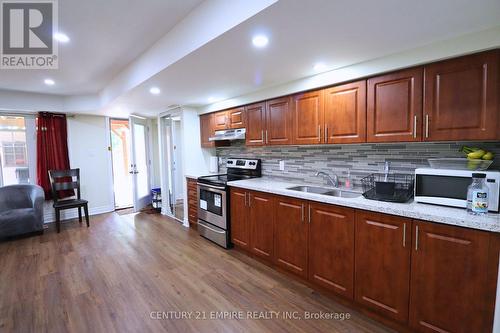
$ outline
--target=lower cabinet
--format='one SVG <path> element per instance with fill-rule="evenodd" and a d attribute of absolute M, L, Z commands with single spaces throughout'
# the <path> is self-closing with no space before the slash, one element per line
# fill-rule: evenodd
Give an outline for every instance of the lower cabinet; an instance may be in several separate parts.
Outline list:
<path fill-rule="evenodd" d="M 248 218 L 248 208 L 247 201 L 248 191 L 243 189 L 235 188 L 231 188 L 230 193 L 230 216 L 231 220 L 230 229 L 231 236 L 230 234 L 231 241 L 234 245 L 240 248 L 248 250 L 250 246 L 250 232 Z"/>
<path fill-rule="evenodd" d="M 191 227 L 196 229 L 198 220 L 198 203 L 197 182 L 195 179 L 188 178 L 186 179 L 187 185 L 188 210 L 188 221 Z"/>
<path fill-rule="evenodd" d="M 408 310 L 410 279 L 410 258 L 411 240 L 409 236 L 411 231 L 411 220 L 399 217 L 370 212 L 356 211 L 355 250 L 355 297 L 356 301 L 378 313 L 401 323 L 408 322 Z"/>
<path fill-rule="evenodd" d="M 353 305 L 369 309 L 397 328 L 403 328 L 418 332 L 491 332 L 492 328 L 500 247 L 500 236 L 487 232 L 416 220 L 374 212 L 370 212 L 231 187 L 231 239 L 236 246 L 304 279 L 315 285 L 353 301 Z"/>
<path fill-rule="evenodd" d="M 231 231 L 231 241 L 236 246 L 251 252 L 258 256 L 271 262 L 274 258 L 273 254 L 274 224 L 272 210 L 273 210 L 274 196 L 269 194 L 232 188 L 230 197 Z"/>
<path fill-rule="evenodd" d="M 486 315 L 488 311 L 488 281 L 487 277 L 488 265 L 489 234 L 485 232 L 449 226 L 437 225 L 432 223 L 415 221 L 412 251 L 410 317 L 410 325 L 417 332 L 486 332 L 491 331 L 491 323 L 485 322 Z"/>
<path fill-rule="evenodd" d="M 302 277 L 307 279 L 308 237 L 309 225 L 306 219 L 306 208 L 307 202 L 302 200 L 286 197 L 277 197 L 275 203 L 274 215 L 275 227 L 275 259 L 278 266 Z"/>
<path fill-rule="evenodd" d="M 250 233 L 250 251 L 256 255 L 269 261 L 273 261 L 273 246 L 274 224 L 272 211 L 273 209 L 274 198 L 272 195 L 258 192 L 249 192 L 248 199 L 248 213 Z"/>
<path fill-rule="evenodd" d="M 333 292 L 351 299 L 353 298 L 354 290 L 354 243 L 355 213 L 353 209 L 329 205 L 314 203 L 308 204 L 308 217 L 310 222 L 309 237 L 309 280 Z"/>

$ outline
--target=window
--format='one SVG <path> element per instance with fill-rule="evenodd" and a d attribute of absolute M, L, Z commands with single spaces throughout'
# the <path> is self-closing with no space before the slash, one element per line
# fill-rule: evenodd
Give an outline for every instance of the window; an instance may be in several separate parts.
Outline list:
<path fill-rule="evenodd" d="M 35 169 L 35 119 L 31 116 L 0 116 L 0 186 L 28 183 L 34 183 Z"/>

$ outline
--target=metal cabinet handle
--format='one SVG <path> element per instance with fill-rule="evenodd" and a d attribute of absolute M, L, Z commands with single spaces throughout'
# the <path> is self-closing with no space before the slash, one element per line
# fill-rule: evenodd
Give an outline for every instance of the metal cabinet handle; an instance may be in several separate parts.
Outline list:
<path fill-rule="evenodd" d="M 267 145 L 268 142 L 268 132 L 266 129 L 265 134 L 265 141 Z"/>
<path fill-rule="evenodd" d="M 414 121 L 413 136 L 415 138 L 417 138 L 417 115 L 414 116 Z"/>
<path fill-rule="evenodd" d="M 425 119 L 425 137 L 428 138 L 429 136 L 429 116 L 430 115 L 426 114 Z"/>
<path fill-rule="evenodd" d="M 404 223 L 403 226 L 403 247 L 406 247 L 406 223 Z"/>
<path fill-rule="evenodd" d="M 246 208 L 247 206 L 247 192 L 244 192 L 244 204 Z"/>
<path fill-rule="evenodd" d="M 304 204 L 302 204 L 301 207 L 301 221 L 304 222 Z"/>
<path fill-rule="evenodd" d="M 416 232 L 415 247 L 415 251 L 418 251 L 419 233 L 419 228 L 417 224 L 416 228 Z"/>
<path fill-rule="evenodd" d="M 248 193 L 248 207 L 251 207 L 251 195 L 252 194 Z"/>
<path fill-rule="evenodd" d="M 308 210 L 308 222 L 311 223 L 311 206 L 309 203 Z"/>
<path fill-rule="evenodd" d="M 321 125 L 318 125 L 318 142 L 321 142 Z"/>
<path fill-rule="evenodd" d="M 265 143 L 264 138 L 264 130 L 261 130 L 261 139 L 262 143 Z"/>
<path fill-rule="evenodd" d="M 329 126 L 325 125 L 324 138 L 324 143 L 328 143 L 328 127 Z"/>

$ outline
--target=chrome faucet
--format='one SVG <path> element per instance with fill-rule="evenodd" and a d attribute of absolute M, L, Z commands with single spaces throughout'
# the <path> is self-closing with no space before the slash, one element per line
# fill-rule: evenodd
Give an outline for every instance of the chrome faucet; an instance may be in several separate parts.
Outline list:
<path fill-rule="evenodd" d="M 315 176 L 317 177 L 319 176 L 323 176 L 327 178 L 334 188 L 335 187 L 339 187 L 339 182 L 338 177 L 335 173 L 332 177 L 326 173 L 322 171 L 318 171 Z"/>

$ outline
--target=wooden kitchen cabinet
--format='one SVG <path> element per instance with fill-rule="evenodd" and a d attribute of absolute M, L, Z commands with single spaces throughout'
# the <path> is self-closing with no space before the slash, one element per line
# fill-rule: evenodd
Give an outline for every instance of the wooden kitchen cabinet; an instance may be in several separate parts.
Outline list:
<path fill-rule="evenodd" d="M 400 142 L 421 141 L 422 137 L 422 132 L 420 124 L 422 124 L 422 82 L 423 70 L 421 67 L 400 71 L 368 79 L 367 84 L 367 142 Z"/>
<path fill-rule="evenodd" d="M 250 233 L 250 251 L 257 256 L 272 262 L 274 257 L 273 254 L 274 224 L 272 211 L 274 206 L 274 196 L 269 194 L 251 191 L 252 192 L 248 192 L 248 214 Z"/>
<path fill-rule="evenodd" d="M 264 137 L 264 133 L 266 125 L 266 103 L 262 102 L 246 106 L 245 108 L 246 118 L 246 146 L 260 146 L 265 144 Z"/>
<path fill-rule="evenodd" d="M 231 235 L 230 237 L 233 244 L 238 247 L 246 250 L 250 250 L 250 233 L 248 217 L 247 204 L 247 199 L 248 195 L 246 190 L 237 188 L 230 188 L 230 201 Z"/>
<path fill-rule="evenodd" d="M 201 146 L 207 148 L 211 147 L 215 147 L 215 143 L 213 141 L 209 141 L 209 138 L 214 136 L 214 128 L 213 123 L 214 115 L 215 114 L 211 113 L 210 114 L 206 114 L 200 115 L 200 134 Z"/>
<path fill-rule="evenodd" d="M 274 217 L 275 227 L 274 252 L 276 264 L 280 267 L 304 278 L 307 278 L 308 242 L 308 223 L 306 219 L 306 209 L 307 202 L 302 200 L 286 197 L 277 197 L 275 201 Z"/>
<path fill-rule="evenodd" d="M 285 97 L 266 101 L 266 118 L 264 138 L 265 144 L 270 145 L 284 145 L 292 143 L 292 125 L 290 107 L 290 97 Z"/>
<path fill-rule="evenodd" d="M 425 117 L 424 140 L 429 141 L 460 140 L 492 140 L 498 138 L 499 106 L 499 51 L 495 50 L 435 63 L 425 66 L 425 90 L 424 111 Z"/>
<path fill-rule="evenodd" d="M 405 324 L 408 320 L 408 309 L 410 289 L 411 220 L 399 217 L 364 211 L 356 211 L 355 252 L 355 301 L 386 317 Z"/>
<path fill-rule="evenodd" d="M 293 126 L 293 140 L 294 144 L 317 144 L 324 143 L 323 126 L 324 128 L 324 91 L 322 90 L 315 91 L 297 94 L 292 97 L 293 104 L 291 109 Z"/>
<path fill-rule="evenodd" d="M 361 143 L 366 142 L 366 80 L 350 83 L 325 89 L 324 96 L 325 103 L 324 112 L 324 143 Z"/>
<path fill-rule="evenodd" d="M 354 251 L 355 211 L 349 208 L 315 203 L 310 203 L 308 207 L 308 216 L 310 225 L 309 234 L 309 248 L 308 253 L 309 259 L 309 281 L 350 299 L 354 298 Z"/>
<path fill-rule="evenodd" d="M 239 107 L 237 108 L 228 110 L 227 113 L 228 128 L 233 129 L 245 128 L 246 124 L 245 109 L 244 107 Z"/>
<path fill-rule="evenodd" d="M 486 315 L 491 309 L 488 305 L 488 282 L 487 277 L 488 269 L 489 233 L 481 231 L 426 222 L 414 221 L 411 274 L 410 325 L 416 332 L 484 332 L 491 331 L 491 323 L 485 321 Z"/>
<path fill-rule="evenodd" d="M 191 227 L 197 229 L 198 217 L 198 200 L 197 183 L 196 179 L 188 178 L 186 179 L 187 187 L 188 210 L 188 221 Z"/>
<path fill-rule="evenodd" d="M 225 130 L 225 129 L 229 128 L 228 113 L 227 111 L 221 111 L 219 112 L 215 112 L 213 117 L 213 125 L 214 131 L 221 130 Z"/>

